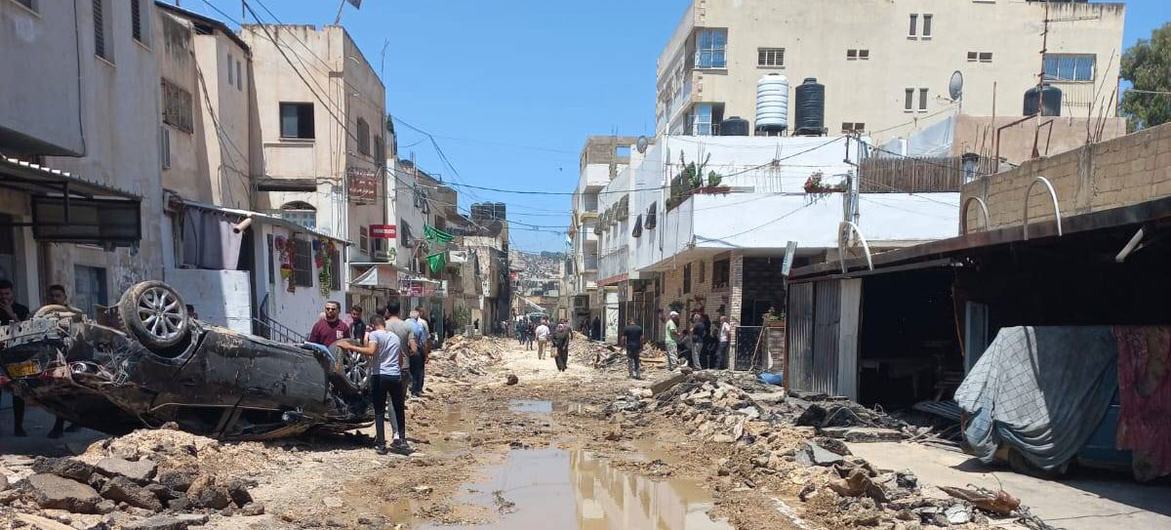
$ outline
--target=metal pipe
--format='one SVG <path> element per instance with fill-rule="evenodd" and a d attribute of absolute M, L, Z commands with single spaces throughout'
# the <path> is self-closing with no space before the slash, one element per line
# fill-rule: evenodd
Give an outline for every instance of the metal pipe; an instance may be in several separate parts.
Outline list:
<path fill-rule="evenodd" d="M 1003 126 L 997 128 L 994 160 L 998 166 L 1000 164 L 1000 144 L 1001 132 L 1005 129 L 1023 122 L 1036 116 L 1036 113 L 1011 122 Z M 996 168 L 999 170 L 999 167 Z"/>
<path fill-rule="evenodd" d="M 237 224 L 233 226 L 234 233 L 238 234 L 249 228 L 253 221 L 253 217 L 249 216 Z"/>

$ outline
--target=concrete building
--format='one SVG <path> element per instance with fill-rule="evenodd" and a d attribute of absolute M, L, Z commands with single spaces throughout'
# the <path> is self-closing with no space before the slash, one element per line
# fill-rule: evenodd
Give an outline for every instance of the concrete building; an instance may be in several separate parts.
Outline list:
<path fill-rule="evenodd" d="M 656 134 L 716 135 L 721 119 L 738 115 L 755 125 L 757 81 L 765 74 L 782 73 L 790 82 L 788 120 L 792 132 L 795 118 L 794 88 L 810 77 L 825 85 L 825 127 L 831 135 L 841 131 L 864 131 L 880 142 L 915 129 L 926 117 L 960 109 L 948 96 L 948 81 L 955 70 L 964 74 L 963 113 L 979 116 L 1021 116 L 1024 91 L 1038 84 L 1038 72 L 1044 69 L 1047 80 L 1063 91 L 1061 114 L 1082 117 L 1113 116 L 1121 52 L 1124 4 L 1028 1 L 858 0 L 847 2 L 809 2 L 801 0 L 699 0 L 689 6 L 657 62 Z"/>
<path fill-rule="evenodd" d="M 271 213 L 315 231 L 350 243 L 339 259 L 347 264 L 373 262 L 370 245 L 361 245 L 360 234 L 372 225 L 390 224 L 386 202 L 385 89 L 378 76 L 344 28 L 337 26 L 316 27 L 304 25 L 245 25 L 239 35 L 252 51 L 252 83 L 255 95 L 253 128 L 254 164 L 254 205 L 257 210 Z M 374 305 L 375 293 L 359 287 L 350 293 L 350 304 Z M 349 286 L 357 273 L 348 265 L 340 268 L 341 285 Z"/>
<path fill-rule="evenodd" d="M 165 45 L 154 37 L 155 5 L 148 0 L 116 1 L 87 2 L 0 2 L 0 93 L 0 188 L 0 275 L 15 281 L 18 301 L 33 308 L 40 305 L 45 288 L 52 283 L 65 285 L 73 304 L 94 316 L 101 306 L 113 305 L 125 289 L 139 280 L 162 278 L 163 249 L 170 234 L 157 220 L 164 218 L 159 141 L 159 54 Z"/>

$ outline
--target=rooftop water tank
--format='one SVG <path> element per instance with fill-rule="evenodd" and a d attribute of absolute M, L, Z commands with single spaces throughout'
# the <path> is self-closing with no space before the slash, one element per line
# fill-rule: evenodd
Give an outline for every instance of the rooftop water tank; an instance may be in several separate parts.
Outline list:
<path fill-rule="evenodd" d="M 1036 114 L 1040 104 L 1041 116 L 1060 116 L 1060 112 L 1062 97 L 1062 91 L 1057 87 L 1046 83 L 1038 87 L 1034 86 L 1025 92 L 1023 103 L 1023 115 L 1028 116 Z"/>
<path fill-rule="evenodd" d="M 719 136 L 749 136 L 750 129 L 748 120 L 736 116 L 722 120 L 720 123 Z"/>
<path fill-rule="evenodd" d="M 795 131 L 797 135 L 806 135 L 817 136 L 825 134 L 824 118 L 825 98 L 825 87 L 814 78 L 804 78 L 803 83 L 795 88 L 796 105 L 795 110 Z"/>
<path fill-rule="evenodd" d="M 789 83 L 787 77 L 778 73 L 771 73 L 761 77 L 757 84 L 756 111 L 756 130 L 767 135 L 774 133 L 778 134 L 788 128 L 788 113 Z"/>

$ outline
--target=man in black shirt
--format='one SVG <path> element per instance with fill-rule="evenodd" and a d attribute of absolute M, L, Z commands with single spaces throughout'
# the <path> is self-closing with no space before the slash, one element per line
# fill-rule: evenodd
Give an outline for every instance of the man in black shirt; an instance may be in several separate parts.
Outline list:
<path fill-rule="evenodd" d="M 641 379 L 641 371 L 640 354 L 642 346 L 642 337 L 643 331 L 641 327 L 636 324 L 633 318 L 628 319 L 628 326 L 624 328 L 622 338 L 625 343 L 628 360 L 628 377 L 635 379 Z"/>
<path fill-rule="evenodd" d="M 14 287 L 10 280 L 0 280 L 0 325 L 7 325 L 29 319 L 29 309 L 25 306 L 15 302 Z M 18 437 L 26 436 L 23 425 L 25 406 L 24 400 L 13 394 L 14 435 Z"/>
<path fill-rule="evenodd" d="M 367 330 L 367 324 L 362 320 L 363 308 L 359 306 L 352 306 L 348 312 L 351 318 L 350 327 L 350 336 L 356 343 L 360 345 L 364 344 L 365 335 Z"/>

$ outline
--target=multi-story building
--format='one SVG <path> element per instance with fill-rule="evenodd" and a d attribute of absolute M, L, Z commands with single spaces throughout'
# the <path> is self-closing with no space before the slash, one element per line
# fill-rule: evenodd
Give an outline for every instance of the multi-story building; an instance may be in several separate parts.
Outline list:
<path fill-rule="evenodd" d="M 600 316 L 596 281 L 599 261 L 598 235 L 595 230 L 598 214 L 599 192 L 610 183 L 629 162 L 631 145 L 638 140 L 633 137 L 605 136 L 590 136 L 581 152 L 579 179 L 572 198 L 572 213 L 569 225 L 569 234 L 571 241 L 570 259 L 573 279 L 567 287 L 572 300 L 572 318 L 575 328 L 580 327 L 580 321 Z"/>
<path fill-rule="evenodd" d="M 0 275 L 14 282 L 18 302 L 37 307 L 48 284 L 63 284 L 69 293 L 71 304 L 94 316 L 101 306 L 112 305 L 133 282 L 162 277 L 164 239 L 169 230 L 157 221 L 163 217 L 163 194 L 160 183 L 158 54 L 166 47 L 154 34 L 155 6 L 150 0 L 74 2 L 26 1 L 0 2 L 0 95 L 0 255 Z"/>
<path fill-rule="evenodd" d="M 782 73 L 790 82 L 789 101 L 793 104 L 794 88 L 810 77 L 824 85 L 825 104 L 824 127 L 831 133 L 865 130 L 879 142 L 907 132 L 923 119 L 951 109 L 978 116 L 1021 116 L 1024 91 L 1039 84 L 1038 73 L 1063 92 L 1061 115 L 1113 117 L 1112 93 L 1117 89 L 1125 5 L 1079 1 L 983 0 L 867 0 L 810 2 L 802 0 L 697 0 L 689 6 L 658 60 L 657 81 L 656 132 L 662 134 L 716 135 L 722 119 L 738 115 L 755 126 L 757 83 L 765 74 Z M 948 86 L 955 70 L 964 76 L 962 103 L 950 100 Z M 788 124 L 794 124 L 795 105 L 788 105 Z"/>

